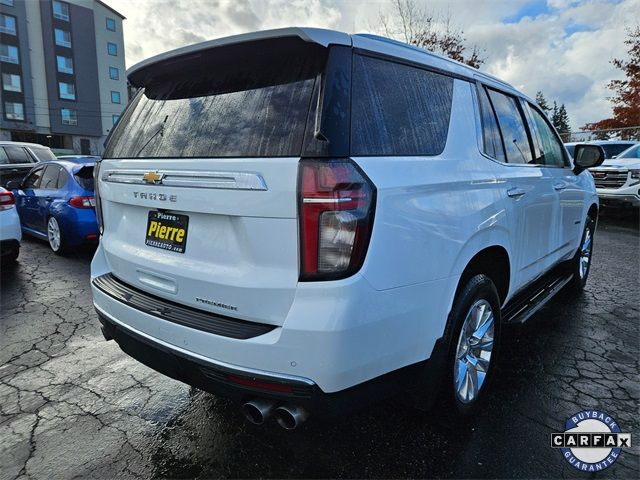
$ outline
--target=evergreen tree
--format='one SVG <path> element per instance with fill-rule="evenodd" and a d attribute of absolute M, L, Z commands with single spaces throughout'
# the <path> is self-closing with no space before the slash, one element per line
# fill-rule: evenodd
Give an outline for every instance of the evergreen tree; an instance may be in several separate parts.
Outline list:
<path fill-rule="evenodd" d="M 542 92 L 543 91 L 538 91 L 536 94 L 535 100 L 538 105 L 543 111 L 547 116 L 551 110 L 547 101 Z"/>
<path fill-rule="evenodd" d="M 557 124 L 555 124 L 557 130 L 561 137 L 564 142 L 570 141 L 571 132 L 570 121 L 564 103 L 559 108 L 557 112 Z"/>

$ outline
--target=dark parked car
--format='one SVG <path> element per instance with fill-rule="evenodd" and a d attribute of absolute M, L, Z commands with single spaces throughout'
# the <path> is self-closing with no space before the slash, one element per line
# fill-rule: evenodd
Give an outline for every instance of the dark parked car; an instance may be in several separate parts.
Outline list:
<path fill-rule="evenodd" d="M 13 190 L 23 232 L 48 241 L 51 248 L 56 254 L 62 254 L 70 247 L 86 243 L 97 242 L 98 230 L 95 211 L 93 172 L 95 162 L 91 160 L 77 163 L 61 160 L 45 162 L 36 166 L 32 170 L 19 185 L 11 184 Z"/>
<path fill-rule="evenodd" d="M 47 147 L 37 144 L 8 141 L 0 141 L 0 186 L 7 188 L 8 181 L 22 180 L 25 176 L 33 167 L 35 163 L 44 161 L 55 160 L 56 158 L 52 151 Z"/>

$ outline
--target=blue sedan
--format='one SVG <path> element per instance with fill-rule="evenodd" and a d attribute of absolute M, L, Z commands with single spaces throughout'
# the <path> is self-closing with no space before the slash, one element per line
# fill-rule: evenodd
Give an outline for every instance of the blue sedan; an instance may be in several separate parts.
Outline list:
<path fill-rule="evenodd" d="M 71 247 L 94 242 L 98 240 L 98 229 L 96 217 L 93 178 L 93 170 L 95 162 L 92 158 L 81 162 L 62 160 L 43 162 L 34 167 L 17 188 L 13 190 L 23 232 L 48 241 L 51 248 L 56 254 L 62 254 Z"/>

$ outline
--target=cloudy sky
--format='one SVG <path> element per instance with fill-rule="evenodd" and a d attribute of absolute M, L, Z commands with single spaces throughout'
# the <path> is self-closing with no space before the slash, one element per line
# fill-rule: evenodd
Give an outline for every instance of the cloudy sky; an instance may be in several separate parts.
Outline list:
<path fill-rule="evenodd" d="M 486 61 L 481 69 L 511 83 L 531 96 L 542 89 L 547 99 L 565 103 L 574 128 L 610 116 L 611 111 L 606 84 L 613 78 L 621 78 L 621 74 L 608 62 L 614 57 L 625 57 L 625 28 L 640 24 L 640 0 L 415 0 L 419 4 L 440 18 L 449 15 L 456 27 L 463 29 L 470 44 L 476 44 L 483 49 Z M 390 0 L 105 0 L 108 4 L 126 16 L 124 32 L 128 67 L 149 56 L 192 43 L 244 32 L 288 26 L 310 26 L 336 29 L 352 33 L 376 31 L 380 12 L 389 11 Z"/>

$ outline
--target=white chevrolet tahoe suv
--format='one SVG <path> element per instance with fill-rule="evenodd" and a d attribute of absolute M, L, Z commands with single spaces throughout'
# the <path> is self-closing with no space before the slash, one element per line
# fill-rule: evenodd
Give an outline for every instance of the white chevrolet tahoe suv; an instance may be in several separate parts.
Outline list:
<path fill-rule="evenodd" d="M 186 47 L 142 61 L 128 72 L 129 82 L 139 89 L 108 140 L 103 158 L 95 170 L 101 240 L 91 268 L 93 298 L 106 340 L 114 339 L 127 354 L 164 374 L 200 388 L 239 400 L 249 420 L 260 424 L 272 415 L 284 428 L 294 428 L 310 414 L 340 412 L 352 404 L 406 390 L 430 400 L 438 389 L 461 414 L 474 410 L 485 395 L 495 364 L 502 324 L 524 321 L 567 283 L 582 289 L 589 271 L 598 200 L 591 175 L 585 169 L 603 161 L 600 146 L 576 146 L 574 167 L 554 129 L 533 102 L 505 83 L 442 57 L 384 38 L 314 29 L 291 28 L 230 37 Z"/>

